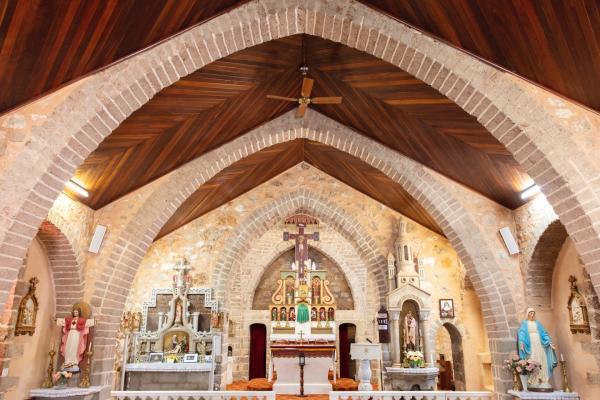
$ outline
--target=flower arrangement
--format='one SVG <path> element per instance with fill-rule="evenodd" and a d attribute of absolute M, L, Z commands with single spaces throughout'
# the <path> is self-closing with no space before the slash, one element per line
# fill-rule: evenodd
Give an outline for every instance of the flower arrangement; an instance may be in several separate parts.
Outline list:
<path fill-rule="evenodd" d="M 57 386 L 62 387 L 66 386 L 67 384 L 68 379 L 69 379 L 73 376 L 73 372 L 63 371 L 62 370 L 54 373 L 52 377 L 53 377 L 53 381 Z"/>
<path fill-rule="evenodd" d="M 405 360 L 407 360 L 410 367 L 412 368 L 423 367 L 424 365 L 424 357 L 422 352 L 418 351 L 409 351 L 405 353 Z"/>
<path fill-rule="evenodd" d="M 531 359 L 520 359 L 518 355 L 514 354 L 510 359 L 504 361 L 504 367 L 511 372 L 515 372 L 520 375 L 534 375 L 538 373 L 541 367 L 541 364 Z"/>

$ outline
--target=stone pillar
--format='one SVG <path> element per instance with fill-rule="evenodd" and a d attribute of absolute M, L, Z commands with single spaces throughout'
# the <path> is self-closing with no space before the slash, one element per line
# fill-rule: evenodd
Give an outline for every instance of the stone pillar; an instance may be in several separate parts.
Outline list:
<path fill-rule="evenodd" d="M 399 311 L 390 311 L 390 316 L 392 320 L 391 341 L 392 341 L 393 367 L 401 367 L 401 360 L 400 337 L 400 329 L 399 325 L 400 313 Z"/>
<path fill-rule="evenodd" d="M 164 317 L 164 313 L 163 311 L 159 311 L 158 314 L 158 330 L 161 330 L 162 328 Z"/>
<path fill-rule="evenodd" d="M 434 354 L 435 350 L 434 339 L 430 330 L 430 325 L 429 320 L 430 310 L 419 310 L 420 323 L 423 334 L 423 353 L 425 360 L 425 367 L 435 367 L 435 361 Z"/>

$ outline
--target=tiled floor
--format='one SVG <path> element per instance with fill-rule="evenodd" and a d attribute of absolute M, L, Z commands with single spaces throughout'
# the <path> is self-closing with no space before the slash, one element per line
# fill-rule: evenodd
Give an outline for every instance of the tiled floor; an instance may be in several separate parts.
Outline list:
<path fill-rule="evenodd" d="M 326 400 L 330 397 L 326 394 L 322 394 L 320 395 L 307 395 L 303 397 L 292 395 L 277 395 L 277 400 Z M 247 390 L 248 381 L 245 380 L 241 381 L 235 381 L 227 386 L 227 390 L 238 390 L 243 391 Z"/>

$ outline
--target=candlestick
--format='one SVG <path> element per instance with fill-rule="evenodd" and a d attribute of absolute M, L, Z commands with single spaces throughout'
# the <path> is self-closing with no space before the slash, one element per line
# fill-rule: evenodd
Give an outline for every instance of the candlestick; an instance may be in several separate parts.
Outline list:
<path fill-rule="evenodd" d="M 560 362 L 563 375 L 563 391 L 566 393 L 570 393 L 571 391 L 570 387 L 569 389 L 567 374 L 566 367 L 566 361 L 564 361 L 564 356 L 563 358 L 561 353 L 561 360 Z"/>
<path fill-rule="evenodd" d="M 81 380 L 78 386 L 82 388 L 86 388 L 90 387 L 91 383 L 89 378 L 91 370 L 91 358 L 93 353 L 91 350 L 91 341 L 90 343 L 90 349 L 85 353 L 87 357 L 86 360 L 86 366 L 84 372 L 83 372 Z"/>
<path fill-rule="evenodd" d="M 44 388 L 49 388 L 53 387 L 53 371 L 54 357 L 56 353 L 54 350 L 54 344 L 52 348 L 52 349 L 48 354 L 50 358 L 50 361 L 47 368 L 47 374 L 46 378 L 42 384 L 43 389 Z"/>
<path fill-rule="evenodd" d="M 560 353 L 560 361 L 563 362 L 565 361 L 563 353 Z"/>

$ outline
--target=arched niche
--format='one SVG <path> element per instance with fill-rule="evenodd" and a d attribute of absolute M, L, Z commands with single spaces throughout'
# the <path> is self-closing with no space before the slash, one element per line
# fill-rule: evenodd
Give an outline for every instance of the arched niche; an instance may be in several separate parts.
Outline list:
<path fill-rule="evenodd" d="M 439 382 L 443 385 L 440 389 L 447 390 L 465 390 L 466 386 L 466 379 L 462 335 L 458 328 L 450 322 L 446 322 L 439 327 L 436 336 L 436 352 L 438 356 L 438 365 L 442 368 L 446 368 L 450 367 L 452 371 L 452 388 L 444 387 L 445 384 L 443 375 L 445 373 L 441 373 Z M 446 374 L 446 377 L 451 376 Z M 444 363 L 445 361 L 450 363 Z"/>
<path fill-rule="evenodd" d="M 327 271 L 327 278 L 330 282 L 329 287 L 335 299 L 338 310 L 350 310 L 354 309 L 354 303 L 350 286 L 343 271 L 335 261 L 313 247 L 309 247 L 309 258 L 316 262 L 318 270 L 323 270 Z M 252 305 L 252 310 L 267 310 L 270 303 L 272 295 L 277 286 L 277 280 L 280 279 L 280 271 L 290 270 L 290 265 L 294 258 L 294 249 L 292 248 L 283 253 L 276 259 L 265 269 L 255 290 Z"/>

